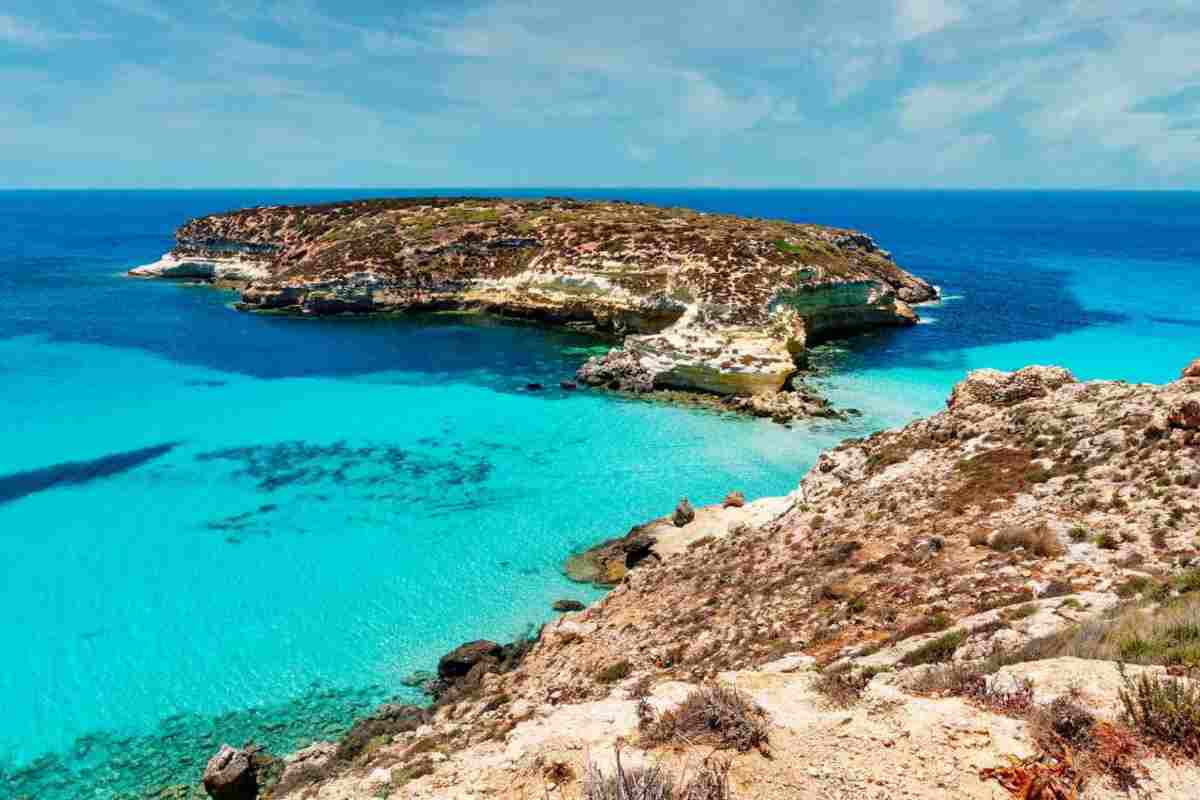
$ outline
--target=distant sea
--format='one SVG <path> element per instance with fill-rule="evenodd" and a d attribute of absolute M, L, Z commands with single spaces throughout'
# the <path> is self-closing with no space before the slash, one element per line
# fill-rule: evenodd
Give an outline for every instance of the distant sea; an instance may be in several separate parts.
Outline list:
<path fill-rule="evenodd" d="M 0 690 L 0 796 L 49 800 L 133 796 L 162 785 L 193 782 L 219 742 L 257 741 L 278 752 L 337 735 L 378 702 L 421 699 L 401 681 L 465 639 L 511 640 L 550 619 L 553 600 L 599 596 L 562 578 L 559 565 L 568 553 L 671 510 L 680 496 L 711 504 L 736 487 L 752 497 L 790 492 L 823 446 L 937 411 L 954 383 L 970 369 L 1061 363 L 1081 377 L 1166 382 L 1200 352 L 1200 194 L 655 190 L 445 190 L 438 194 L 604 197 L 857 228 L 871 234 L 901 265 L 941 286 L 944 300 L 921 308 L 921 326 L 875 333 L 820 348 L 818 385 L 839 404 L 864 411 L 856 420 L 791 427 L 622 399 L 595 392 L 525 392 L 528 381 L 555 387 L 604 342 L 497 320 L 462 316 L 318 320 L 237 314 L 228 291 L 124 278 L 125 269 L 154 260 L 171 247 L 174 228 L 192 216 L 247 206 L 425 192 L 301 191 L 0 192 L 0 605 L 5 611 Z"/>

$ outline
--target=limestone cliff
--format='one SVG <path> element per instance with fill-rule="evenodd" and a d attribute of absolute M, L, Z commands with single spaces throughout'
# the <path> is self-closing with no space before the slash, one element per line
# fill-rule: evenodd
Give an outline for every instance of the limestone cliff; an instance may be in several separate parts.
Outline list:
<path fill-rule="evenodd" d="M 676 389 L 742 396 L 777 392 L 785 387 L 814 341 L 872 327 L 911 324 L 917 319 L 909 304 L 935 299 L 936 288 L 898 267 L 869 237 L 855 231 L 616 202 L 458 198 L 421 198 L 358 201 L 314 206 L 256 208 L 193 219 L 178 230 L 174 250 L 157 263 L 131 270 L 134 276 L 213 280 L 240 285 L 242 309 L 288 311 L 313 315 L 469 308 L 624 336 L 622 346 L 588 364 L 579 374 L 587 382 L 638 391 Z"/>

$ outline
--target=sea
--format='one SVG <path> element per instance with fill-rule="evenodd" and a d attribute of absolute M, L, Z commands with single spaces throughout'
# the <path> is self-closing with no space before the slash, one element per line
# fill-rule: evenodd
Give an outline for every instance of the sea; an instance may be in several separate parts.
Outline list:
<path fill-rule="evenodd" d="M 6 609 L 0 648 L 0 797 L 70 800 L 146 796 L 168 785 L 194 784 L 218 744 L 256 742 L 278 753 L 337 735 L 382 702 L 422 702 L 411 681 L 462 641 L 532 636 L 558 599 L 596 600 L 601 591 L 566 580 L 560 566 L 569 554 L 671 510 L 682 496 L 706 505 L 736 488 L 750 497 L 789 493 L 824 447 L 939 411 L 954 383 L 974 368 L 1058 364 L 1084 377 L 1163 383 L 1200 353 L 1200 193 L 495 189 L 432 190 L 0 191 L 0 606 Z M 476 315 L 308 319 L 238 313 L 230 292 L 203 286 L 130 279 L 124 272 L 169 250 L 175 227 L 198 215 L 256 205 L 418 194 L 609 198 L 855 228 L 871 234 L 903 266 L 941 287 L 942 300 L 920 307 L 921 324 L 825 344 L 815 352 L 812 382 L 839 405 L 862 412 L 849 421 L 777 424 L 557 386 L 609 341 Z"/>

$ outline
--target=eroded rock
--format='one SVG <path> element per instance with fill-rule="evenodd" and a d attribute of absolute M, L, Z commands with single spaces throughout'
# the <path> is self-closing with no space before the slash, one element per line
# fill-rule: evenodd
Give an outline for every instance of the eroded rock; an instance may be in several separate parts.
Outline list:
<path fill-rule="evenodd" d="M 254 800 L 258 790 L 256 772 L 251 752 L 224 744 L 208 762 L 203 774 L 203 785 L 208 795 L 216 800 Z"/>
<path fill-rule="evenodd" d="M 676 527 L 683 527 L 694 520 L 696 515 L 695 510 L 685 496 L 676 507 L 673 513 L 672 520 Z"/>
<path fill-rule="evenodd" d="M 729 492 L 724 499 L 722 505 L 724 507 L 743 507 L 746 502 L 744 494 L 739 491 L 735 490 Z"/>
<path fill-rule="evenodd" d="M 466 676 L 477 664 L 490 660 L 497 661 L 503 656 L 503 645 L 489 640 L 477 640 L 461 645 L 445 655 L 438 662 L 438 676 L 444 680 L 453 681 Z"/>

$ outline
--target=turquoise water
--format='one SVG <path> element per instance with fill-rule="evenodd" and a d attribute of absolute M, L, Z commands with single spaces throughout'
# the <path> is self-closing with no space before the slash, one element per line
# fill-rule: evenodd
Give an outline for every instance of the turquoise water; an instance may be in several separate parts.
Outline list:
<path fill-rule="evenodd" d="M 108 797 L 194 779 L 217 741 L 257 740 L 281 751 L 345 730 L 354 716 L 387 699 L 420 699 L 400 681 L 463 640 L 484 637 L 506 641 L 549 619 L 554 599 L 598 595 L 561 577 L 558 566 L 570 552 L 670 509 L 681 494 L 712 503 L 734 487 L 752 495 L 787 493 L 823 446 L 941 408 L 950 386 L 969 368 L 1059 362 L 1083 376 L 1165 381 L 1197 354 L 1196 272 L 1199 195 L 669 191 L 553 192 L 621 197 L 713 210 L 853 226 L 870 232 L 906 266 L 942 286 L 948 299 L 921 310 L 927 324 L 822 347 L 818 360 L 835 371 L 818 379 L 838 402 L 864 410 L 859 421 L 784 427 L 581 391 L 525 393 L 529 380 L 553 387 L 601 343 L 579 336 L 470 317 L 310 320 L 240 314 L 227 308 L 233 295 L 213 289 L 128 280 L 121 273 L 168 250 L 174 227 L 193 215 L 264 202 L 303 202 L 351 196 L 351 192 L 242 192 L 0 193 L 0 435 L 0 601 L 9 610 L 0 676 L 0 794 L 44 798 Z"/>

